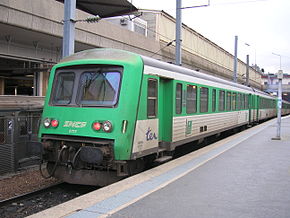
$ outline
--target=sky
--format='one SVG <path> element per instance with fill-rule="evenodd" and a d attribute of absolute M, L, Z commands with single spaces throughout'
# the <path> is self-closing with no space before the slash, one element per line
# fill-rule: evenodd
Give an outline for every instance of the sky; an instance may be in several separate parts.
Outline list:
<path fill-rule="evenodd" d="M 250 65 L 256 64 L 266 72 L 275 73 L 280 69 L 280 56 L 281 58 L 281 69 L 286 73 L 290 74 L 290 0 L 210 0 L 210 6 L 206 7 L 199 7 L 182 10 L 182 22 L 229 52 L 234 55 L 234 48 L 235 36 L 238 36 L 238 58 L 246 63 L 246 55 L 250 54 Z M 133 5 L 140 9 L 146 9 L 163 10 L 175 17 L 176 11 L 176 0 L 132 0 Z M 182 0 L 182 7 L 187 7 L 207 4 L 209 0 Z"/>

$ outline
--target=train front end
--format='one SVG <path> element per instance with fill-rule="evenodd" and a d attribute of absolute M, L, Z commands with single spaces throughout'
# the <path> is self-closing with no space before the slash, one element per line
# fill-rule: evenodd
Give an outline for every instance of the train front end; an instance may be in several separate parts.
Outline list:
<path fill-rule="evenodd" d="M 129 165 L 135 127 L 143 67 L 142 59 L 138 56 L 127 52 L 109 49 L 94 49 L 78 53 L 67 58 L 53 68 L 50 77 L 45 104 L 40 127 L 39 136 L 43 146 L 43 158 L 47 163 L 48 176 L 53 176 L 69 183 L 105 186 L 129 174 Z"/>

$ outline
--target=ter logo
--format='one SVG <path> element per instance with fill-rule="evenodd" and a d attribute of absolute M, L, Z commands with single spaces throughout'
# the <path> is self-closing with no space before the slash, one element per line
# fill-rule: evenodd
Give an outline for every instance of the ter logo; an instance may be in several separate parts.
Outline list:
<path fill-rule="evenodd" d="M 156 133 L 152 132 L 152 131 L 149 126 L 148 129 L 146 133 L 146 139 L 147 141 L 156 140 L 157 138 Z"/>

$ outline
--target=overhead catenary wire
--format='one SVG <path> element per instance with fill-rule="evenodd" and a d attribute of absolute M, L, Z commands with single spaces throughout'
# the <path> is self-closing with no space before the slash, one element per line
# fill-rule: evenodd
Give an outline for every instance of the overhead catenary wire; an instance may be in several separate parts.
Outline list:
<path fill-rule="evenodd" d="M 164 46 L 157 51 L 158 52 L 153 53 L 150 57 L 152 57 L 160 52 L 160 51 L 169 46 L 173 44 L 172 43 L 176 41 L 177 40 L 173 40 L 169 42 Z"/>
<path fill-rule="evenodd" d="M 162 34 L 158 32 L 154 29 L 152 29 L 148 27 L 146 27 L 147 31 L 151 32 L 161 37 L 165 40 L 166 40 L 170 41 L 163 47 L 156 52 L 155 52 L 149 57 L 153 57 L 153 56 L 158 54 L 161 50 L 173 44 L 176 40 L 176 39 L 169 38 L 169 37 Z M 201 57 L 205 58 L 209 61 L 216 64 L 223 64 L 218 62 L 216 62 L 218 61 L 208 56 L 206 56 L 199 52 L 197 49 L 195 50 L 190 47 L 186 46 L 187 45 L 182 44 L 182 48 L 185 49 L 193 54 L 196 54 L 200 56 Z M 224 49 L 220 47 L 222 49 L 224 53 L 230 53 Z M 205 37 L 201 35 L 202 34 L 197 33 L 198 37 Z M 124 17 L 123 18 L 125 19 L 129 21 L 130 21 L 130 18 Z M 218 47 L 219 47 L 219 46 L 209 40 L 211 43 Z M 221 65 L 224 67 L 229 70 L 231 70 L 232 69 L 225 67 L 227 66 Z M 172 57 L 166 56 L 167 58 L 172 59 Z M 141 8 L 140 10 L 142 10 Z M 152 52 L 151 50 L 150 52 Z"/>

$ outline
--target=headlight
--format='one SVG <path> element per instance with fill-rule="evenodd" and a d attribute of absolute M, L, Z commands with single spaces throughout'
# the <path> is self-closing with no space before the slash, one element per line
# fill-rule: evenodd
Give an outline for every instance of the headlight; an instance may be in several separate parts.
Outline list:
<path fill-rule="evenodd" d="M 103 122 L 103 130 L 106 132 L 111 132 L 112 130 L 112 125 L 110 121 L 107 121 Z"/>
<path fill-rule="evenodd" d="M 46 128 L 50 127 L 51 121 L 49 118 L 45 118 L 43 122 L 44 127 Z"/>

